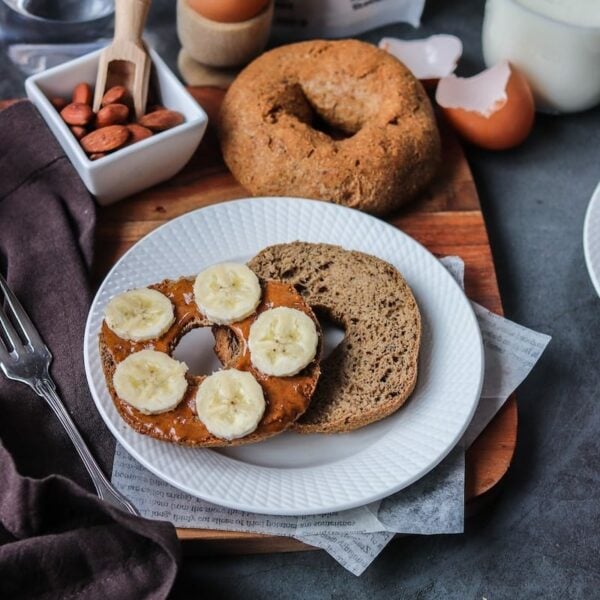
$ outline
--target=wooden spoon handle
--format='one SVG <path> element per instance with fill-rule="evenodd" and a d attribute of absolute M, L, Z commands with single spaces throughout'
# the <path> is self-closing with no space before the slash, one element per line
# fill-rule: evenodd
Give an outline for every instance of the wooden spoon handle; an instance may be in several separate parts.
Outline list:
<path fill-rule="evenodd" d="M 142 35 L 150 5 L 152 0 L 115 0 L 115 32 L 114 39 L 134 42 L 140 44 L 142 43 Z"/>

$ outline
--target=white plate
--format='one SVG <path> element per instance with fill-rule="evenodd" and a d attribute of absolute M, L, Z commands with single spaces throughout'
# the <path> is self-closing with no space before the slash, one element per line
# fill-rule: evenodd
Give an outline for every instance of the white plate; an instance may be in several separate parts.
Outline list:
<path fill-rule="evenodd" d="M 590 277 L 598 295 L 600 296 L 600 183 L 599 183 L 592 196 L 586 212 L 583 236 L 584 253 L 587 267 Z"/>
<path fill-rule="evenodd" d="M 479 398 L 483 375 L 483 349 L 478 324 L 466 296 L 438 260 L 413 239 L 386 223 L 357 211 L 321 202 L 288 198 L 258 198 L 229 202 L 193 211 L 162 226 L 137 243 L 112 269 L 94 299 L 86 325 L 84 354 L 87 377 L 98 410 L 117 440 L 145 467 L 179 489 L 219 505 L 252 512 L 270 514 L 316 514 L 351 508 L 385 497 L 416 481 L 438 464 L 457 443 L 471 419 Z M 195 449 L 162 442 L 139 434 L 125 424 L 117 413 L 104 381 L 97 340 L 105 305 L 112 296 L 127 289 L 195 273 L 216 262 L 248 259 L 267 245 L 296 240 L 331 243 L 370 253 L 392 263 L 402 272 L 417 298 L 424 326 L 417 387 L 408 403 L 391 417 L 349 434 L 301 436 L 290 432 L 258 444 L 222 450 Z M 207 334 L 199 336 L 200 351 L 191 352 L 189 340 L 179 356 L 212 355 L 212 345 Z"/>

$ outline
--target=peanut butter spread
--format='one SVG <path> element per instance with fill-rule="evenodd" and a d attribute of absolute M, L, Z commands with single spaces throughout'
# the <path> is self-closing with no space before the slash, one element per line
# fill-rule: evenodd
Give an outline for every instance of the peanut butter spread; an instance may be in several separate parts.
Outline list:
<path fill-rule="evenodd" d="M 186 445 L 208 447 L 241 444 L 259 441 L 287 429 L 308 407 L 320 374 L 319 360 L 321 351 L 321 342 L 316 357 L 311 364 L 295 376 L 277 377 L 264 375 L 253 367 L 247 343 L 250 327 L 262 311 L 282 306 L 297 309 L 309 315 L 315 322 L 319 331 L 318 323 L 311 309 L 291 285 L 276 281 L 261 281 L 262 295 L 261 303 L 254 314 L 237 323 L 217 327 L 228 331 L 228 338 L 235 347 L 225 367 L 251 372 L 263 388 L 266 404 L 265 412 L 255 431 L 245 437 L 229 441 L 218 438 L 209 432 L 196 415 L 195 398 L 197 388 L 207 376 L 187 374 L 188 387 L 183 399 L 175 409 L 164 413 L 152 415 L 143 414 L 117 397 L 112 382 L 115 366 L 132 353 L 148 348 L 171 354 L 183 336 L 194 328 L 212 326 L 206 317 L 201 313 L 194 301 L 193 290 L 193 279 L 182 278 L 178 280 L 166 280 L 150 287 L 159 291 L 169 298 L 173 304 L 175 315 L 175 322 L 160 338 L 142 342 L 126 340 L 118 336 L 103 322 L 99 337 L 99 342 L 105 378 L 117 410 L 125 421 L 138 432 L 162 440 Z"/>

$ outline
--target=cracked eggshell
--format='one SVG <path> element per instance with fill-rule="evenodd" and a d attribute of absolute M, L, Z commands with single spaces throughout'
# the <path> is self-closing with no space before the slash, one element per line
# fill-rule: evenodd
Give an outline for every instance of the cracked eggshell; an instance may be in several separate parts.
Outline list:
<path fill-rule="evenodd" d="M 438 34 L 425 39 L 413 40 L 403 40 L 395 38 L 383 38 L 379 43 L 379 47 L 393 55 L 409 68 L 415 77 L 425 82 L 434 84 L 437 80 L 453 73 L 462 54 L 463 49 L 461 40 L 455 36 L 447 34 Z"/>
<path fill-rule="evenodd" d="M 436 101 L 441 108 L 446 118 L 461 136 L 472 143 L 487 149 L 500 150 L 515 147 L 524 141 L 532 129 L 535 111 L 534 101 L 528 82 L 522 74 L 505 60 L 473 77 L 461 78 L 452 75 L 441 79 L 436 90 Z"/>

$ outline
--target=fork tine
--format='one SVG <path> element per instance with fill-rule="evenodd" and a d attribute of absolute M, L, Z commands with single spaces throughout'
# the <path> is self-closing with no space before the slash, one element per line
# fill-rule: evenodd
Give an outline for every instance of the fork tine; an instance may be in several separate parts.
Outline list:
<path fill-rule="evenodd" d="M 11 345 L 14 350 L 17 351 L 23 347 L 23 342 L 16 331 L 13 326 L 1 305 L 0 306 L 0 330 L 4 335 Z"/>
<path fill-rule="evenodd" d="M 2 363 L 6 363 L 10 358 L 10 356 L 8 350 L 5 345 L 4 341 L 0 338 L 0 366 L 2 366 Z"/>
<path fill-rule="evenodd" d="M 1 272 L 0 275 L 0 289 L 3 293 L 13 318 L 17 322 L 20 327 L 22 332 L 32 346 L 38 345 L 43 347 L 45 345 L 36 328 L 28 316 L 26 312 L 15 295 L 9 287 Z M 14 335 L 16 335 L 16 332 L 10 323 L 0 304 L 0 320 L 6 330 L 5 322 L 10 326 Z M 9 334 L 6 334 L 10 341 L 14 344 Z"/>

